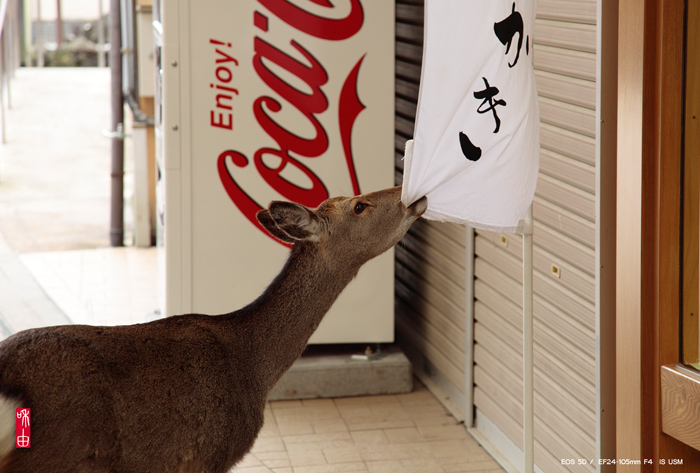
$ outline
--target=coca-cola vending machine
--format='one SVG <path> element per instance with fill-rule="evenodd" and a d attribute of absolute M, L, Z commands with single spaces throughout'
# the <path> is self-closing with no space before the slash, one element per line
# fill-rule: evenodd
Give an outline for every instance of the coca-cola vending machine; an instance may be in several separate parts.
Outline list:
<path fill-rule="evenodd" d="M 292 200 L 313 208 L 330 196 L 359 194 L 391 187 L 394 183 L 394 1 L 384 0 L 243 0 L 232 2 L 205 0 L 169 0 L 155 4 L 156 59 L 158 63 L 157 120 L 158 195 L 164 314 L 195 313 L 218 314 L 241 308 L 257 297 L 280 271 L 290 249 L 269 236 L 258 223 L 254 214 L 273 200 Z M 311 343 L 391 342 L 394 336 L 394 255 L 392 250 L 366 264 L 338 300 L 312 338 Z"/>

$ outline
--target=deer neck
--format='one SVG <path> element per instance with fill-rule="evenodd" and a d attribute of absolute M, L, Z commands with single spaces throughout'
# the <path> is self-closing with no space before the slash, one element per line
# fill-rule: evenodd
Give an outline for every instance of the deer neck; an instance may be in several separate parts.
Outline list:
<path fill-rule="evenodd" d="M 324 258 L 322 253 L 311 244 L 303 243 L 294 246 L 283 269 L 261 296 L 241 311 L 248 314 L 251 325 L 251 337 L 259 346 L 254 350 L 260 357 L 259 361 L 263 362 L 271 388 L 274 384 L 304 351 L 309 339 L 341 292 L 354 277 L 359 269 L 360 265 L 332 264 Z"/>

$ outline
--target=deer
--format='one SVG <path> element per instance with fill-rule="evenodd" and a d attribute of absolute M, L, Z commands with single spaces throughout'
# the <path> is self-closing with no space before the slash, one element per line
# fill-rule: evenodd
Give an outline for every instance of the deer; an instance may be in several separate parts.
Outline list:
<path fill-rule="evenodd" d="M 313 209 L 291 202 L 274 201 L 256 215 L 257 221 L 273 237 L 292 246 L 282 270 L 260 296 L 239 310 L 215 316 L 198 314 L 174 316 L 142 324 L 109 327 L 74 325 L 37 328 L 17 333 L 0 343 L 0 473 L 96 473 L 226 473 L 250 451 L 263 424 L 263 414 L 269 391 L 304 351 L 311 336 L 340 294 L 356 275 L 363 264 L 394 246 L 428 207 L 425 197 L 406 207 L 401 201 L 401 186 L 351 197 L 333 197 Z M 31 408 L 31 448 L 15 448 L 14 428 L 17 408 Z"/>

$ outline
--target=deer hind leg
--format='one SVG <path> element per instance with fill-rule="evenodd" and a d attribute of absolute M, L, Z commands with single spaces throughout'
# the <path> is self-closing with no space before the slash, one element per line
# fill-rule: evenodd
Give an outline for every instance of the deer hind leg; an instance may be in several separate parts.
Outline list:
<path fill-rule="evenodd" d="M 16 409 L 22 406 L 16 401 L 0 394 L 0 471 L 9 459 L 9 455 L 15 450 L 15 445 Z"/>

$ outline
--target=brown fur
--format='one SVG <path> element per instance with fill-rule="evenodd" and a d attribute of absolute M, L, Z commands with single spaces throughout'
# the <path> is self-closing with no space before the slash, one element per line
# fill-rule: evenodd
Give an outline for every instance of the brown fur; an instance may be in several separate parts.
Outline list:
<path fill-rule="evenodd" d="M 0 460 L 0 473 L 78 473 L 82 472 L 225 473 L 249 451 L 263 423 L 263 410 L 269 391 L 300 355 L 328 309 L 365 262 L 389 249 L 403 236 L 412 222 L 426 209 L 425 198 L 407 209 L 400 203 L 400 187 L 356 197 L 329 199 L 314 211 L 292 203 L 275 202 L 259 214 L 259 220 L 276 238 L 295 243 L 284 269 L 260 297 L 243 309 L 219 316 L 185 315 L 143 324 L 116 327 L 64 326 L 34 329 L 18 333 L 0 344 L 0 401 L 32 409 L 32 448 L 15 450 Z M 14 419 L 0 418 L 0 431 L 14 424 Z M 355 211 L 358 201 L 365 208 L 358 215 Z"/>

